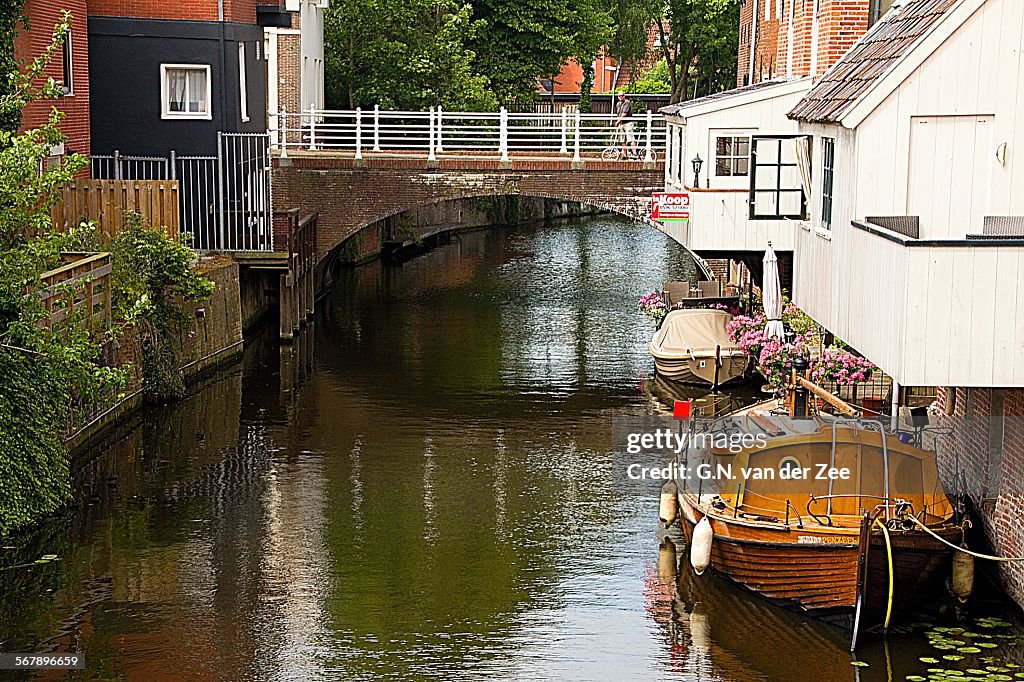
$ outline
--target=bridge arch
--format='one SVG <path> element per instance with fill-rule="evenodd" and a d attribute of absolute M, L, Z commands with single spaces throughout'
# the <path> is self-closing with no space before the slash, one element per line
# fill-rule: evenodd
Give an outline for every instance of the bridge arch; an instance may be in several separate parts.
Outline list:
<path fill-rule="evenodd" d="M 322 259 L 364 228 L 395 215 L 440 202 L 502 196 L 517 196 L 556 200 L 592 206 L 642 222 L 680 241 L 671 231 L 649 218 L 651 193 L 663 190 L 663 164 L 619 161 L 588 161 L 576 165 L 568 160 L 518 160 L 502 163 L 496 160 L 452 157 L 433 163 L 425 159 L 376 157 L 363 160 L 322 153 L 291 154 L 287 159 L 275 159 L 273 171 L 274 206 L 279 209 L 299 208 L 303 213 L 318 212 L 317 252 Z M 699 266 L 708 272 L 703 260 L 691 253 Z"/>

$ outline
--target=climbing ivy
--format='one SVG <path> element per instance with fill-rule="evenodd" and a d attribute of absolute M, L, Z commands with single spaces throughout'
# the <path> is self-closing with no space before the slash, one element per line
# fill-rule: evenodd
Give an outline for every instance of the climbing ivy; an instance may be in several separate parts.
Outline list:
<path fill-rule="evenodd" d="M 140 336 L 143 354 L 143 394 L 147 402 L 161 403 L 184 397 L 185 386 L 181 369 L 179 340 L 189 328 L 191 319 L 183 307 L 183 302 L 196 302 L 208 298 L 214 289 L 213 283 L 194 269 L 195 253 L 189 248 L 190 236 L 170 237 L 165 229 L 147 224 L 139 213 L 128 213 L 124 227 L 112 243 L 112 286 L 115 316 L 134 326 Z"/>

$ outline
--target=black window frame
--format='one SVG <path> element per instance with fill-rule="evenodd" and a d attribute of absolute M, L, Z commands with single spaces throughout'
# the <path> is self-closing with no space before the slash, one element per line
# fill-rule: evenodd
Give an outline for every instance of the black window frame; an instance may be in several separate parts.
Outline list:
<path fill-rule="evenodd" d="M 748 165 L 750 182 L 748 199 L 749 211 L 748 216 L 750 220 L 807 220 L 807 197 L 802 186 L 796 189 L 782 188 L 782 168 L 795 168 L 799 174 L 799 168 L 797 163 L 782 163 L 782 146 L 781 141 L 805 137 L 804 135 L 751 135 L 750 148 L 750 161 Z M 775 214 L 755 214 L 756 206 L 756 193 L 774 192 L 775 192 L 777 209 Z M 780 141 L 775 159 L 771 162 L 760 162 L 757 156 L 757 140 L 776 140 Z M 755 189 L 757 180 L 757 171 L 758 167 L 773 167 L 779 170 L 776 175 L 776 187 L 772 189 Z M 783 214 L 778 211 L 778 207 L 782 206 L 781 195 L 795 192 L 800 192 L 800 214 Z"/>
<path fill-rule="evenodd" d="M 832 227 L 834 200 L 835 143 L 835 137 L 822 137 L 822 184 L 821 227 L 831 231 Z"/>

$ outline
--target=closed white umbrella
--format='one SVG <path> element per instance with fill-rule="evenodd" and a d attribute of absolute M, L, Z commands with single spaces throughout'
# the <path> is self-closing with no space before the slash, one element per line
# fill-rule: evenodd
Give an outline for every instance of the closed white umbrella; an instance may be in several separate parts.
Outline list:
<path fill-rule="evenodd" d="M 783 308 L 781 286 L 779 277 L 778 260 L 770 241 L 763 259 L 763 276 L 762 301 L 766 319 L 765 336 L 783 339 L 785 331 L 782 319 Z"/>

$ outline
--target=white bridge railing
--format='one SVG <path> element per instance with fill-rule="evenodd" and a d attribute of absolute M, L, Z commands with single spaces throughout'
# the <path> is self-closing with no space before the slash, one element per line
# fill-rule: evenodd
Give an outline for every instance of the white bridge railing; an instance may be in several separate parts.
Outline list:
<path fill-rule="evenodd" d="M 426 111 L 385 111 L 374 109 L 283 111 L 271 115 L 271 143 L 285 157 L 290 150 L 350 152 L 357 160 L 370 153 L 388 155 L 411 154 L 432 159 L 451 154 L 493 157 L 506 161 L 512 156 L 545 157 L 570 157 L 575 161 L 594 156 L 610 160 L 627 157 L 623 132 L 618 130 L 608 115 L 563 111 L 559 113 L 511 113 L 504 109 L 498 112 L 448 112 L 440 107 Z M 635 156 L 629 144 L 629 156 L 644 161 L 656 161 L 665 148 L 665 123 L 662 116 L 648 112 L 632 117 L 636 147 Z"/>

